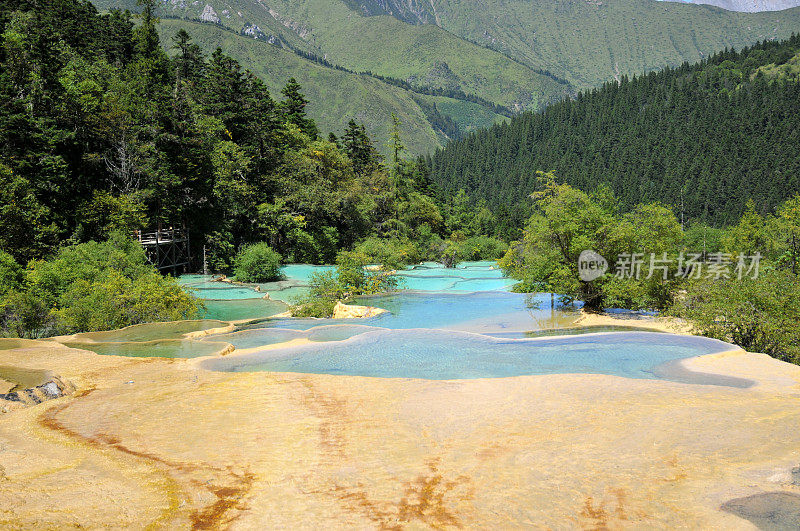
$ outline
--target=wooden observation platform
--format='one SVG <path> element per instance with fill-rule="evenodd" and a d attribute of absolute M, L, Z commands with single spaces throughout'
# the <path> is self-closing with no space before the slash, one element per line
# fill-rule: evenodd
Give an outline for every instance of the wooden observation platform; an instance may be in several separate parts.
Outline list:
<path fill-rule="evenodd" d="M 144 249 L 148 260 L 152 264 L 161 272 L 170 272 L 174 275 L 184 272 L 190 261 L 190 249 L 188 232 L 184 229 L 168 228 L 170 229 L 160 229 L 153 232 L 145 232 L 135 231 L 134 236 Z"/>

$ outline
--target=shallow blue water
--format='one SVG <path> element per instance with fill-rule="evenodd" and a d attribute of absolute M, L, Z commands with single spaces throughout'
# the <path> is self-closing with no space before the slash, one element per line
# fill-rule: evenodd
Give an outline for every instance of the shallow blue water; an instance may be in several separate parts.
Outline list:
<path fill-rule="evenodd" d="M 269 300 L 261 298 L 255 299 L 251 298 L 247 299 L 221 300 L 204 300 L 206 308 L 203 318 L 208 319 L 215 319 L 225 321 L 249 320 L 265 318 L 284 312 L 288 309 L 287 305 L 280 301 Z"/>
<path fill-rule="evenodd" d="M 281 271 L 286 278 L 289 279 L 298 280 L 306 283 L 310 281 L 312 274 L 319 273 L 335 270 L 335 266 L 327 265 L 292 264 L 289 264 L 281 267 Z"/>
<path fill-rule="evenodd" d="M 200 341 L 211 342 L 220 342 L 232 344 L 236 349 L 245 349 L 290 341 L 294 339 L 301 338 L 306 336 L 305 332 L 295 330 L 279 329 L 272 329 L 269 334 L 265 334 L 258 330 L 244 330 L 231 333 L 211 335 L 204 338 Z"/>
<path fill-rule="evenodd" d="M 238 357 L 210 360 L 204 364 L 209 369 L 236 372 L 263 371 L 337 374 L 361 376 L 433 379 L 466 379 L 531 375 L 577 373 L 598 373 L 634 378 L 658 378 L 653 369 L 669 361 L 729 350 L 731 345 L 707 338 L 643 332 L 623 332 L 558 338 L 505 340 L 476 334 L 427 330 L 377 330 L 358 335 L 347 340 L 265 351 Z"/>
<path fill-rule="evenodd" d="M 686 375 L 686 371 L 663 370 L 670 361 L 732 349 L 731 345 L 710 339 L 649 332 L 596 333 L 575 337 L 524 338 L 532 331 L 572 326 L 578 310 L 559 307 L 550 294 L 527 295 L 508 292 L 512 280 L 505 278 L 493 262 L 478 262 L 447 269 L 436 263 L 420 264 L 399 272 L 404 289 L 395 293 L 358 298 L 354 303 L 387 309 L 388 313 L 365 319 L 300 319 L 270 318 L 243 326 L 235 333 L 208 337 L 209 341 L 227 341 L 239 349 L 254 348 L 307 337 L 312 343 L 294 347 L 259 351 L 247 355 L 209 360 L 203 364 L 211 370 L 236 371 L 272 371 L 434 379 L 464 379 L 562 373 L 599 373 L 635 378 L 662 378 L 723 385 L 741 385 L 737 380 Z M 331 266 L 297 265 L 284 266 L 285 280 L 250 287 L 209 282 L 208 277 L 192 276 L 181 280 L 199 289 L 202 295 L 216 300 L 206 301 L 213 313 L 226 315 L 230 318 L 258 317 L 249 306 L 257 305 L 263 316 L 267 306 L 280 303 L 255 299 L 267 293 L 274 299 L 305 289 L 312 273 L 333 270 Z"/>
<path fill-rule="evenodd" d="M 438 294 L 412 292 L 391 294 L 359 298 L 356 302 L 385 309 L 390 313 L 380 315 L 369 320 L 369 324 L 393 329 L 424 328 L 443 328 L 485 333 L 493 331 L 526 330 L 543 328 L 545 323 L 552 321 L 572 320 L 576 315 L 553 306 L 549 294 L 530 295 L 497 291 L 466 294 L 454 294 L 450 293 Z"/>
<path fill-rule="evenodd" d="M 467 262 L 461 263 L 455 268 L 445 268 L 440 264 L 428 262 L 408 268 L 397 272 L 404 288 L 417 291 L 454 292 L 469 292 L 503 290 L 509 289 L 516 281 L 505 277 L 500 269 L 496 266 L 495 262 Z"/>
<path fill-rule="evenodd" d="M 430 328 L 469 331 L 479 333 L 517 332 L 521 334 L 526 331 L 570 325 L 577 316 L 577 308 L 563 309 L 557 306 L 548 294 L 529 295 L 498 291 L 463 294 L 401 291 L 391 294 L 357 298 L 355 303 L 386 309 L 389 313 L 363 319 L 270 319 L 249 325 L 243 328 L 278 328 L 304 330 L 323 325 L 359 324 L 394 329 Z"/>
<path fill-rule="evenodd" d="M 341 341 L 369 332 L 384 330 L 385 329 L 359 324 L 346 324 L 338 325 L 318 326 L 310 329 L 306 332 L 306 336 L 310 341 L 319 342 Z"/>

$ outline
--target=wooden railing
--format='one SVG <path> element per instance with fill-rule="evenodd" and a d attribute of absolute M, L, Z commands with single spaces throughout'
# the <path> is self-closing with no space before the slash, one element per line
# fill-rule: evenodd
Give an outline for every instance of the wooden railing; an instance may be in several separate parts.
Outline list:
<path fill-rule="evenodd" d="M 186 241 L 187 235 L 184 229 L 179 229 L 172 228 L 168 229 L 165 229 L 149 232 L 134 231 L 134 238 L 143 245 L 158 245 L 164 243 L 170 243 L 182 241 Z"/>

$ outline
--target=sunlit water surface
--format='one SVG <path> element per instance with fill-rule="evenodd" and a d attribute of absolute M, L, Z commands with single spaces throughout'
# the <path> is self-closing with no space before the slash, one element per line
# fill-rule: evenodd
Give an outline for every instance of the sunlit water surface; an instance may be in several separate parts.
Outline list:
<path fill-rule="evenodd" d="M 275 282 L 245 285 L 215 281 L 204 275 L 184 275 L 178 280 L 205 300 L 207 320 L 143 325 L 117 331 L 78 335 L 67 344 L 101 353 L 134 356 L 187 357 L 214 356 L 230 345 L 246 354 L 213 358 L 202 362 L 207 369 L 226 371 L 270 371 L 434 379 L 463 379 L 561 373 L 598 373 L 634 378 L 666 378 L 724 385 L 738 384 L 683 376 L 662 369 L 675 360 L 732 349 L 731 345 L 710 339 L 640 331 L 634 327 L 575 327 L 579 306 L 563 308 L 551 294 L 526 295 L 509 292 L 514 281 L 505 277 L 493 262 L 467 262 L 450 269 L 434 263 L 423 263 L 398 272 L 402 289 L 395 293 L 358 298 L 354 303 L 386 309 L 387 313 L 364 319 L 303 319 L 276 317 L 308 292 L 312 275 L 333 270 L 332 266 L 288 265 L 282 268 L 283 279 Z M 191 334 L 225 326 L 230 320 L 238 323 L 234 331 L 190 339 Z"/>
<path fill-rule="evenodd" d="M 208 369 L 237 372 L 264 371 L 336 374 L 375 377 L 437 379 L 463 379 L 573 373 L 597 373 L 633 378 L 658 378 L 666 375 L 654 372 L 656 367 L 674 360 L 729 350 L 730 345 L 713 339 L 646 332 L 625 332 L 542 339 L 499 339 L 471 333 L 424 329 L 411 330 L 374 330 L 340 341 L 308 344 L 210 360 L 203 364 Z"/>

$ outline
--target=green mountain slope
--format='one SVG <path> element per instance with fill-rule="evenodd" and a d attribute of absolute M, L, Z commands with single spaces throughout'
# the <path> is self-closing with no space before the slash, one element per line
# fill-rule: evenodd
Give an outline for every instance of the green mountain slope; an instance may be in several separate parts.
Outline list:
<path fill-rule="evenodd" d="M 206 20 L 219 23 L 236 31 L 279 38 L 293 48 L 317 55 L 334 64 L 359 72 L 367 71 L 384 76 L 402 79 L 418 87 L 430 87 L 463 92 L 516 110 L 535 109 L 574 93 L 569 85 L 511 59 L 496 51 L 474 44 L 433 25 L 423 26 L 411 25 L 390 16 L 362 17 L 340 0 L 273 0 L 256 2 L 252 0 L 209 0 L 202 2 L 176 0 L 162 6 L 163 16 Z M 95 4 L 102 8 L 131 7 L 129 0 L 97 0 Z"/>
<path fill-rule="evenodd" d="M 764 39 L 786 38 L 800 29 L 800 8 L 770 13 L 737 13 L 710 6 L 642 0 L 555 0 L 546 2 L 523 0 L 431 0 L 439 25 L 460 36 L 502 51 L 529 65 L 546 69 L 582 88 L 594 86 L 624 74 L 632 74 L 699 60 L 727 47 L 741 48 Z"/>
<path fill-rule="evenodd" d="M 786 38 L 800 29 L 800 8 L 777 12 L 755 13 L 737 13 L 710 6 L 646 0 L 432 0 L 424 2 L 411 2 L 404 0 L 342 0 L 355 11 L 381 26 L 380 18 L 390 14 L 396 19 L 415 24 L 434 24 L 453 34 L 483 46 L 498 50 L 530 67 L 547 70 L 581 88 L 594 86 L 624 74 L 628 75 L 699 60 L 726 47 L 742 47 L 765 39 Z M 332 46 L 330 36 L 316 37 L 327 32 L 308 3 L 316 7 L 327 6 L 334 0 L 312 0 L 300 1 L 266 0 L 276 11 L 289 13 L 293 20 L 305 23 L 306 40 L 334 50 L 339 53 L 348 46 L 350 35 L 340 34 L 341 42 Z"/>
<path fill-rule="evenodd" d="M 163 18 L 205 19 L 247 36 L 275 43 L 310 61 L 292 62 L 299 68 L 311 68 L 305 75 L 295 71 L 291 75 L 313 79 L 320 70 L 310 65 L 314 62 L 358 72 L 368 71 L 429 94 L 434 87 L 440 94 L 484 103 L 483 109 L 451 102 L 437 106 L 434 117 L 429 107 L 421 111 L 443 131 L 452 131 L 442 120 L 454 120 L 465 131 L 494 121 L 491 110 L 508 113 L 491 105 L 499 105 L 513 111 L 538 109 L 581 90 L 621 77 L 697 61 L 727 47 L 741 47 L 764 39 L 783 38 L 800 29 L 800 8 L 768 13 L 736 13 L 709 6 L 645 0 L 555 0 L 546 2 L 525 0 L 431 0 L 424 2 L 398 0 L 172 0 L 161 5 Z M 274 50 L 264 55 L 248 52 L 237 57 L 245 66 L 266 76 L 278 67 L 264 62 L 275 55 Z M 100 8 L 119 7 L 135 8 L 134 0 L 94 0 Z M 434 148 L 430 133 L 416 135 L 411 142 L 417 149 Z M 314 111 L 324 128 L 338 119 L 321 116 L 330 108 L 327 101 Z M 361 94 L 346 87 L 340 93 Z M 350 102 L 351 110 L 363 103 Z"/>
<path fill-rule="evenodd" d="M 403 23 L 390 16 L 361 17 L 340 0 L 270 0 L 270 8 L 280 16 L 293 21 L 302 21 L 309 33 L 307 40 L 321 50 L 329 61 L 358 71 L 366 70 L 393 77 L 409 80 L 416 84 L 460 89 L 467 93 L 476 94 L 496 103 L 517 108 L 536 108 L 564 95 L 564 86 L 545 76 L 490 50 L 465 41 L 433 25 L 416 26 Z"/>
<path fill-rule="evenodd" d="M 473 134 L 436 153 L 432 160 L 432 178 L 445 192 L 454 193 L 462 187 L 474 198 L 484 198 L 494 207 L 531 205 L 528 196 L 537 189 L 536 170 L 551 171 L 566 182 L 588 191 L 606 182 L 627 208 L 642 202 L 660 201 L 675 207 L 675 212 L 721 224 L 737 221 L 749 199 L 764 214 L 800 190 L 800 84 L 797 69 L 800 35 L 782 43 L 765 43 L 741 52 L 723 52 L 700 64 L 655 72 L 631 81 L 614 82 L 538 113 L 526 113 L 505 124 Z"/>
<path fill-rule="evenodd" d="M 386 152 L 385 144 L 389 137 L 389 125 L 392 111 L 400 118 L 404 141 L 411 153 L 425 154 L 448 139 L 431 124 L 428 107 L 435 103 L 438 110 L 451 116 L 465 130 L 478 126 L 487 126 L 503 118 L 474 103 L 418 94 L 385 83 L 368 75 L 359 75 L 316 64 L 280 47 L 238 35 L 212 24 L 167 19 L 161 21 L 159 27 L 162 43 L 169 43 L 171 37 L 181 28 L 186 29 L 196 43 L 208 53 L 219 47 L 264 80 L 274 96 L 279 98 L 281 89 L 288 78 L 295 77 L 311 101 L 308 110 L 310 116 L 316 120 L 321 130 L 341 134 L 350 118 L 364 123 L 368 133 L 375 141 L 380 151 Z"/>

